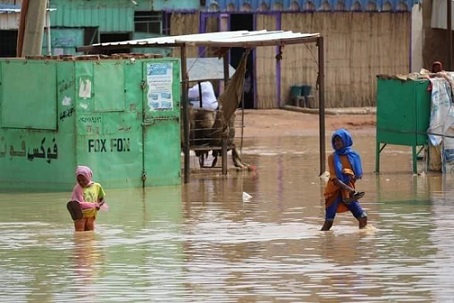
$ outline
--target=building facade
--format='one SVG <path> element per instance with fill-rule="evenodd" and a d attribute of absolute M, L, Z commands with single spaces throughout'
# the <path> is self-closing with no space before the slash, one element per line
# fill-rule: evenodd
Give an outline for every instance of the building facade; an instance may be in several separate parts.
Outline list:
<path fill-rule="evenodd" d="M 359 1 L 351 0 L 189 0 L 170 1 L 158 0 L 49 0 L 50 6 L 55 11 L 49 12 L 48 25 L 50 29 L 43 42 L 43 54 L 77 54 L 74 47 L 88 44 L 154 37 L 162 35 L 177 35 L 232 30 L 288 30 L 321 34 L 325 39 L 325 94 L 327 107 L 374 106 L 376 97 L 376 75 L 381 74 L 405 74 L 416 68 L 412 62 L 422 55 L 421 46 L 416 45 L 412 39 L 415 35 L 412 31 L 414 27 L 412 16 L 416 0 L 363 0 Z M 286 46 L 285 48 L 265 47 L 254 49 L 249 58 L 247 75 L 252 79 L 251 92 L 245 100 L 245 108 L 277 108 L 290 101 L 290 87 L 297 85 L 311 86 L 313 95 L 317 96 L 317 47 Z M 242 49 L 231 49 L 230 54 L 230 64 L 235 67 L 241 58 Z M 159 50 L 133 49 L 132 52 L 156 52 L 169 56 L 176 55 L 174 50 L 164 48 Z M 213 50 L 195 49 L 189 51 L 189 56 L 213 56 Z M 7 29 L 12 33 L 9 45 L 14 46 L 14 29 Z M 7 4 L 20 6 L 20 1 L 9 0 Z M 9 57 L 13 51 L 8 51 Z"/>

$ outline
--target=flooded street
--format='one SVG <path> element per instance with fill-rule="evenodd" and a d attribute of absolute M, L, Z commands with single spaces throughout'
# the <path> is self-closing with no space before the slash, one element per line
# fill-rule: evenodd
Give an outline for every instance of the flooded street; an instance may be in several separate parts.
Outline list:
<path fill-rule="evenodd" d="M 358 224 L 350 213 L 338 214 L 331 232 L 319 232 L 324 218 L 322 195 L 324 181 L 319 176 L 318 136 L 246 138 L 244 143 L 243 160 L 256 166 L 257 172 L 237 172 L 230 169 L 228 177 L 220 176 L 220 170 L 192 174 L 190 184 L 179 186 L 122 190 L 106 189 L 110 211 L 99 213 L 95 232 L 75 233 L 66 205 L 71 192 L 57 193 L 0 193 L 0 284 L 0 302 L 452 302 L 454 273 L 454 179 L 452 175 L 431 174 L 413 175 L 411 167 L 411 147 L 387 146 L 381 154 L 381 174 L 375 175 L 375 137 L 353 133 L 356 148 L 362 156 L 365 175 L 358 183 L 358 189 L 367 193 L 361 202 L 369 217 L 369 227 L 358 231 Z M 243 192 L 253 196 L 244 201 Z"/>

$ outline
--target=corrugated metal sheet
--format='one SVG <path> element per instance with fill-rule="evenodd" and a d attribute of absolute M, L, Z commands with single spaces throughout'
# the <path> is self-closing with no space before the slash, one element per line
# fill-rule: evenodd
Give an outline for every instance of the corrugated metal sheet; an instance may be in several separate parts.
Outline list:
<path fill-rule="evenodd" d="M 0 30 L 17 30 L 19 26 L 20 14 L 21 9 L 21 5 L 17 4 L 0 4 Z M 48 12 L 53 12 L 57 9 L 54 8 L 52 9 L 47 9 Z"/>
<path fill-rule="evenodd" d="M 75 1 L 66 1 L 57 5 L 57 11 L 51 14 L 51 23 L 53 27 L 99 27 L 100 31 L 105 32 L 130 32 L 134 31 L 134 9 L 131 2 L 127 1 L 112 3 L 105 3 L 98 1 L 89 2 Z"/>
<path fill-rule="evenodd" d="M 20 13 L 21 9 L 21 6 L 19 5 L 14 5 L 0 4 L 0 13 Z M 47 11 L 54 11 L 57 9 L 53 8 L 48 8 Z"/>
<path fill-rule="evenodd" d="M 285 44 L 303 43 L 307 40 L 308 42 L 321 36 L 317 33 L 297 33 L 289 31 L 284 31 L 280 30 L 274 31 L 260 30 L 262 31 L 232 31 L 208 33 L 164 37 L 116 42 L 101 43 L 79 48 L 78 50 L 83 51 L 112 46 L 127 46 L 136 47 L 141 46 L 145 47 L 152 46 L 173 45 L 186 44 L 190 46 L 198 46 L 237 47 L 246 47 Z"/>

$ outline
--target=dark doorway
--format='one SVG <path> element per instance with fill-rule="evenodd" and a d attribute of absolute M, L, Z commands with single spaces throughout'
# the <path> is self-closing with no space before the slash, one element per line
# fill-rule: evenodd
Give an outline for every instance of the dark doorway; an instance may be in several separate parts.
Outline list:
<path fill-rule="evenodd" d="M 97 43 L 101 42 L 98 40 L 100 39 L 99 34 L 99 28 L 97 27 L 84 27 L 84 45 L 89 45 Z"/>
<path fill-rule="evenodd" d="M 252 48 L 247 61 L 247 68 L 245 76 L 244 104 L 244 108 L 250 109 L 255 108 L 254 95 L 254 87 L 255 83 L 253 62 L 254 52 Z M 230 31 L 243 30 L 247 30 L 251 31 L 254 30 L 253 14 L 230 14 Z M 241 58 L 243 54 L 244 50 L 243 48 L 232 48 L 230 51 L 230 63 L 235 69 L 240 62 Z"/>
<path fill-rule="evenodd" d="M 0 57 L 16 57 L 17 41 L 18 31 L 16 30 L 3 30 L 5 31 L 0 31 Z"/>
<path fill-rule="evenodd" d="M 131 37 L 130 33 L 101 33 L 100 36 L 100 42 L 102 43 L 109 42 L 113 42 L 126 41 L 131 39 Z M 129 53 L 130 51 L 126 48 L 121 48 L 117 49 L 109 49 L 111 50 L 105 52 L 106 55 L 109 55 L 119 53 Z"/>

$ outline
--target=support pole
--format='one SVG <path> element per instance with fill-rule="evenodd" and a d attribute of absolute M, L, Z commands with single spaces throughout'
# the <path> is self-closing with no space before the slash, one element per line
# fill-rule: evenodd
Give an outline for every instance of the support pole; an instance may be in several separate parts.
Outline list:
<path fill-rule="evenodd" d="M 453 70 L 452 61 L 452 4 L 451 0 L 446 0 L 447 2 L 447 47 L 448 45 L 447 54 L 447 68 L 450 72 L 451 71 Z"/>
<path fill-rule="evenodd" d="M 18 35 L 17 52 L 17 57 L 34 56 L 40 56 L 42 53 L 42 49 L 44 30 L 46 19 L 47 0 L 38 0 L 28 1 L 24 0 L 22 4 Z"/>
<path fill-rule="evenodd" d="M 46 12 L 45 16 L 46 20 L 47 38 L 47 51 L 49 56 L 53 55 L 52 54 L 51 39 L 51 33 L 50 14 L 50 10 Z M 47 8 L 50 9 L 50 0 L 47 0 Z"/>
<path fill-rule="evenodd" d="M 24 38 L 25 28 L 27 16 L 29 1 L 30 0 L 23 0 L 22 2 L 20 16 L 18 31 L 17 43 L 16 52 L 16 57 L 21 57 L 23 48 Z"/>
<path fill-rule="evenodd" d="M 189 123 L 188 100 L 188 94 L 189 76 L 187 70 L 186 45 L 182 45 L 180 48 L 181 52 L 181 62 L 182 84 L 182 107 L 183 127 L 184 125 L 183 134 L 184 138 L 183 139 L 184 165 L 184 183 L 190 183 L 190 130 Z"/>
<path fill-rule="evenodd" d="M 228 137 L 228 133 L 226 133 L 225 128 L 227 126 L 222 124 L 222 134 L 221 132 L 222 140 L 222 173 L 223 175 L 227 175 L 227 153 Z M 224 54 L 223 58 L 224 84 L 224 90 L 226 89 L 229 79 L 229 53 L 228 51 Z M 228 126 L 230 121 L 224 121 Z M 222 107 L 221 105 L 221 110 L 223 110 Z"/>
<path fill-rule="evenodd" d="M 320 176 L 324 173 L 326 169 L 326 157 L 325 134 L 325 109 L 324 88 L 325 84 L 324 79 L 324 48 L 323 37 L 319 37 L 317 42 L 318 50 L 318 55 L 319 69 L 318 74 L 319 96 L 319 129 L 320 151 Z"/>

